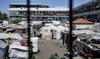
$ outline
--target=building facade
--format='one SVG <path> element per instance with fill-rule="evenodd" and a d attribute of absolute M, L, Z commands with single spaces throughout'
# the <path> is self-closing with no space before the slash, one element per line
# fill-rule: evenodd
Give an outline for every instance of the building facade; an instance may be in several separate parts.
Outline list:
<path fill-rule="evenodd" d="M 31 15 L 30 19 L 33 21 L 54 21 L 52 20 L 58 21 L 67 20 L 68 18 L 69 12 L 68 14 L 69 8 L 63 8 L 65 7 L 61 8 L 60 7 L 58 8 L 50 8 L 49 5 L 43 4 L 31 4 L 30 7 L 30 17 Z M 10 3 L 9 14 L 10 20 L 19 19 L 23 20 L 27 20 L 27 4 L 19 3 L 12 3 L 11 5 Z"/>
<path fill-rule="evenodd" d="M 100 22 L 100 4 L 99 0 L 91 0 L 91 1 L 81 5 L 75 8 L 73 8 L 73 14 L 74 20 L 75 20 L 79 18 L 87 19 L 89 21 L 96 22 Z"/>

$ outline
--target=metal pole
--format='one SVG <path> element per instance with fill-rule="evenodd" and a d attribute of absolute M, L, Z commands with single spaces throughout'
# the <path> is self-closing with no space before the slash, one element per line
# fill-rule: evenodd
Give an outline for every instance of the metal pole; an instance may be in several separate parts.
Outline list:
<path fill-rule="evenodd" d="M 32 55 L 32 53 L 31 55 L 32 51 L 30 41 L 30 0 L 27 0 L 27 13 L 28 17 L 27 15 L 28 28 L 28 41 L 29 53 L 29 59 L 31 59 Z"/>
<path fill-rule="evenodd" d="M 73 13 L 72 12 L 73 4 L 73 0 L 69 0 L 70 5 L 69 3 L 70 11 L 70 17 L 69 15 L 70 19 L 69 21 L 70 23 L 70 59 L 72 59 L 72 24 L 73 16 L 72 18 Z"/>

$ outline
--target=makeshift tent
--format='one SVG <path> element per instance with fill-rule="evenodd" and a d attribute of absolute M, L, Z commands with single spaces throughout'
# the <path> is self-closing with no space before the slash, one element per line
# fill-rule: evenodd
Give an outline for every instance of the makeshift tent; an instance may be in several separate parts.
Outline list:
<path fill-rule="evenodd" d="M 13 42 L 9 47 L 9 51 L 10 53 L 12 49 L 17 49 L 24 50 L 28 50 L 28 47 L 26 46 L 22 46 L 20 42 Z M 32 49 L 34 53 L 38 52 L 38 38 L 37 37 L 33 37 L 31 38 L 32 46 L 35 48 L 32 48 Z"/>
<path fill-rule="evenodd" d="M 21 41 L 15 41 L 17 42 L 13 42 L 9 47 L 9 57 L 11 57 L 11 58 L 13 57 L 20 58 L 18 57 L 23 58 L 28 58 L 28 46 L 22 46 L 20 42 Z M 33 37 L 31 38 L 32 46 L 35 48 L 32 48 L 33 52 L 33 53 L 37 53 L 38 51 L 38 37 Z"/>
<path fill-rule="evenodd" d="M 52 21 L 54 25 L 59 25 L 61 23 L 58 21 Z"/>
<path fill-rule="evenodd" d="M 51 30 L 51 28 L 49 27 L 42 27 L 41 29 L 42 39 L 51 40 L 52 35 Z"/>
<path fill-rule="evenodd" d="M 52 39 L 56 39 L 57 33 L 56 29 L 57 31 L 57 27 L 53 25 L 50 26 L 50 27 L 52 35 Z"/>
<path fill-rule="evenodd" d="M 92 29 L 92 30 L 96 32 L 100 32 L 100 23 L 95 23 Z"/>
<path fill-rule="evenodd" d="M 52 24 L 46 24 L 45 26 L 41 28 L 42 39 L 46 39 L 49 40 L 53 38 L 51 37 L 59 39 L 61 38 L 61 32 L 68 31 L 69 31 L 69 28 L 68 27 L 60 26 L 62 25 L 57 26 L 57 27 Z"/>
<path fill-rule="evenodd" d="M 60 39 L 61 37 L 61 32 L 63 31 L 64 33 L 64 29 L 65 30 L 63 26 L 59 25 L 58 27 L 57 25 L 57 39 Z"/>
<path fill-rule="evenodd" d="M 64 32 L 64 31 L 69 31 L 69 28 L 68 27 L 62 26 L 60 25 L 56 27 L 55 26 L 50 26 L 51 29 L 53 29 L 53 34 L 55 35 L 53 36 L 54 38 L 60 39 L 60 35 L 62 31 Z M 58 36 L 57 35 L 58 35 Z M 56 36 L 56 37 L 55 37 Z M 58 36 L 59 36 L 59 37 Z M 58 37 L 58 38 L 57 37 Z"/>
<path fill-rule="evenodd" d="M 57 31 L 56 30 L 52 30 L 52 38 L 54 39 L 58 38 L 56 37 L 57 35 Z"/>
<path fill-rule="evenodd" d="M 68 27 L 64 27 L 65 31 L 69 31 L 69 28 Z"/>
<path fill-rule="evenodd" d="M 49 27 L 53 30 L 57 30 L 57 27 L 53 25 L 52 25 Z"/>
<path fill-rule="evenodd" d="M 9 57 L 13 58 L 11 57 L 22 58 L 28 58 L 29 57 L 28 52 L 29 54 L 28 50 L 29 52 L 28 47 L 29 46 L 22 46 L 21 42 L 17 41 L 18 42 L 13 42 L 9 47 Z M 38 51 L 38 37 L 33 37 L 31 38 L 32 46 L 35 48 L 32 48 L 33 52 L 33 53 L 37 53 Z M 24 42 L 24 41 L 23 40 L 23 42 Z"/>
<path fill-rule="evenodd" d="M 15 49 L 12 49 L 10 52 L 9 57 L 12 58 L 12 57 L 19 58 L 28 58 L 28 53 L 29 55 L 28 51 L 24 50 L 23 51 Z"/>

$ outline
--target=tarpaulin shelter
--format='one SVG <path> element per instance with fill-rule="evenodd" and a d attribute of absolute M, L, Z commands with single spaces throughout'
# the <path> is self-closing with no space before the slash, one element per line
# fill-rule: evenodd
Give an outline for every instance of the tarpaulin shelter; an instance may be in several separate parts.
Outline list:
<path fill-rule="evenodd" d="M 28 58 L 28 53 L 29 49 L 28 51 L 28 46 L 24 46 L 19 42 L 13 42 L 9 47 L 9 57 L 19 57 Z M 32 51 L 33 53 L 37 53 L 38 51 L 38 37 L 33 37 L 30 39 L 32 43 L 33 48 L 32 46 Z"/>
<path fill-rule="evenodd" d="M 10 38 L 15 39 L 19 39 L 19 40 L 23 39 L 20 34 L 16 33 L 0 33 L 0 38 L 2 39 L 6 39 Z"/>
<path fill-rule="evenodd" d="M 92 30 L 96 32 L 100 32 L 100 23 L 95 23 L 92 29 Z"/>
<path fill-rule="evenodd" d="M 51 40 L 52 35 L 51 30 L 51 28 L 49 27 L 42 27 L 41 29 L 42 39 Z"/>
<path fill-rule="evenodd" d="M 0 33 L 0 39 L 4 39 L 4 41 L 5 41 L 9 44 L 10 44 L 14 41 L 12 40 L 22 40 L 23 39 L 21 35 L 17 33 Z"/>
<path fill-rule="evenodd" d="M 59 25 L 58 27 L 57 25 L 57 39 L 60 39 L 61 37 L 61 32 L 65 32 L 63 31 L 65 30 L 63 26 Z"/>

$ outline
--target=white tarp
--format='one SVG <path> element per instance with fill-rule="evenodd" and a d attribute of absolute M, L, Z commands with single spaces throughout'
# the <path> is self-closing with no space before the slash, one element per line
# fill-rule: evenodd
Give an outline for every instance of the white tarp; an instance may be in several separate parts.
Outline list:
<path fill-rule="evenodd" d="M 100 35 L 94 34 L 92 34 L 92 38 L 95 39 L 100 39 Z"/>
<path fill-rule="evenodd" d="M 7 25 L 8 23 L 8 21 L 2 21 L 4 22 L 2 23 Z"/>
<path fill-rule="evenodd" d="M 59 31 L 64 31 L 64 29 L 65 31 L 64 26 L 59 25 L 58 27 L 57 25 L 57 29 L 59 29 Z"/>
<path fill-rule="evenodd" d="M 27 51 L 20 51 L 13 49 L 12 49 L 9 55 L 9 57 L 19 57 L 24 58 L 28 58 L 29 54 L 28 56 L 29 52 Z"/>
<path fill-rule="evenodd" d="M 19 40 L 23 39 L 20 34 L 16 33 L 0 33 L 0 38 L 3 39 L 11 38 L 15 39 L 19 39 Z"/>
<path fill-rule="evenodd" d="M 58 27 L 57 25 L 57 27 L 52 24 L 47 24 L 43 27 L 42 27 L 41 31 L 42 35 L 42 38 L 45 39 L 50 40 L 52 36 L 51 30 L 55 30 L 57 33 L 56 38 L 59 39 L 61 38 L 61 32 L 68 31 L 69 31 L 69 28 L 64 26 L 59 25 Z"/>
<path fill-rule="evenodd" d="M 45 24 L 45 27 L 53 26 L 53 24 L 47 23 L 49 24 Z"/>
<path fill-rule="evenodd" d="M 61 26 L 57 26 L 57 39 L 60 39 L 61 37 L 61 32 L 64 31 L 64 27 L 60 25 Z"/>
<path fill-rule="evenodd" d="M 92 29 L 93 31 L 100 32 L 100 23 L 95 23 Z"/>
<path fill-rule="evenodd" d="M 56 25 L 60 24 L 60 21 L 52 21 L 54 25 Z"/>
<path fill-rule="evenodd" d="M 57 26 L 52 25 L 51 27 L 50 25 L 50 29 L 56 30 L 57 34 L 56 38 L 59 39 L 61 38 L 61 32 L 68 31 L 69 31 L 69 28 L 64 26 L 58 25 L 60 26 L 55 27 Z"/>
<path fill-rule="evenodd" d="M 52 26 L 51 24 L 50 29 L 57 30 L 57 27 L 53 25 Z"/>
<path fill-rule="evenodd" d="M 65 22 L 64 26 L 69 27 L 69 22 L 67 25 Z"/>
<path fill-rule="evenodd" d="M 100 33 L 94 32 L 91 30 L 73 30 L 73 34 L 80 34 L 84 33 L 89 34 L 95 34 L 100 35 Z"/>
<path fill-rule="evenodd" d="M 34 21 L 30 23 L 32 24 L 30 25 L 37 25 L 41 24 L 41 22 L 35 21 Z"/>
<path fill-rule="evenodd" d="M 28 47 L 22 46 L 21 46 L 20 42 L 13 42 L 9 47 L 9 52 L 11 52 L 11 49 L 15 48 L 23 50 L 28 50 Z M 33 47 L 33 52 L 38 52 L 38 37 L 32 37 L 31 40 L 33 43 L 32 44 L 34 48 Z"/>
<path fill-rule="evenodd" d="M 49 27 L 42 27 L 41 31 L 42 37 L 42 39 L 51 40 L 52 33 L 51 32 L 51 28 Z"/>
<path fill-rule="evenodd" d="M 86 28 L 92 29 L 93 25 L 94 24 L 76 24 L 76 29 L 83 28 L 83 29 Z"/>
<path fill-rule="evenodd" d="M 24 21 L 22 21 L 17 24 L 26 24 L 28 22 Z"/>
<path fill-rule="evenodd" d="M 68 27 L 64 27 L 65 29 L 65 31 L 69 31 L 69 28 Z"/>
<path fill-rule="evenodd" d="M 89 48 L 93 49 L 93 45 L 96 46 L 93 44 L 89 44 L 88 47 L 91 47 Z M 95 49 L 93 50 L 100 50 L 99 47 Z"/>
<path fill-rule="evenodd" d="M 9 47 L 9 52 L 11 52 L 11 49 L 15 48 L 23 50 L 28 50 L 28 47 L 22 46 L 21 46 L 20 42 L 13 42 Z"/>

